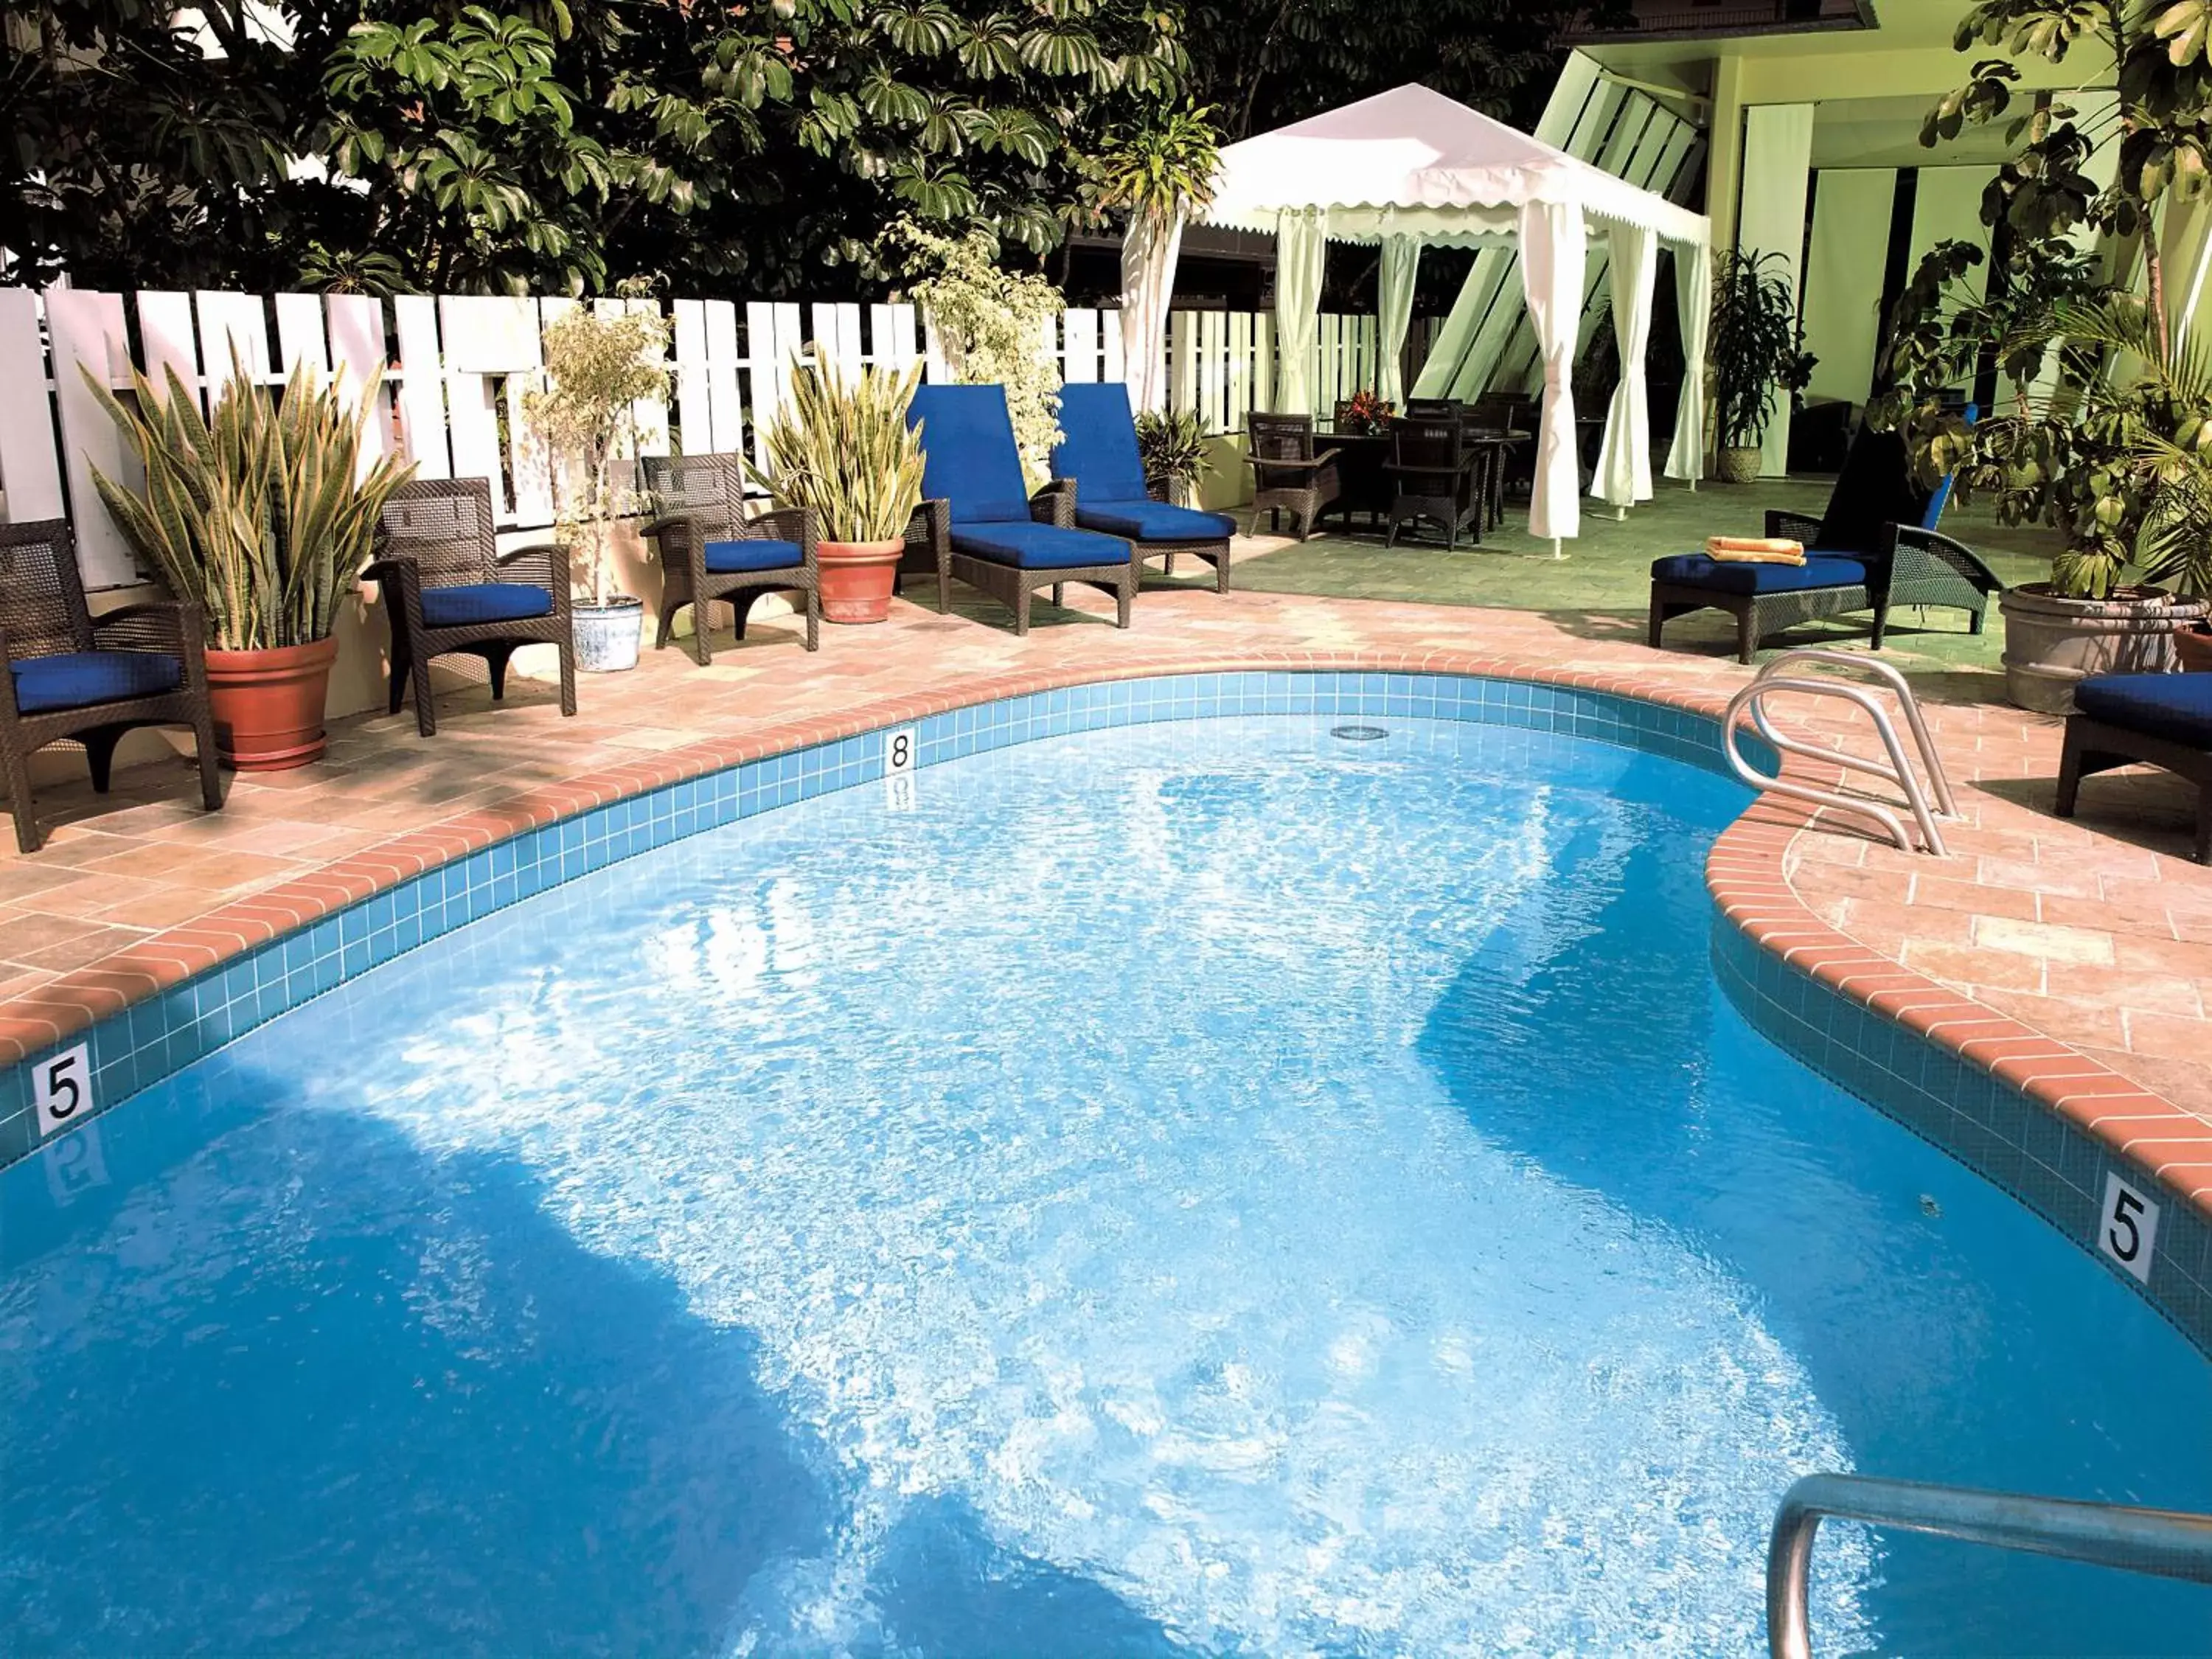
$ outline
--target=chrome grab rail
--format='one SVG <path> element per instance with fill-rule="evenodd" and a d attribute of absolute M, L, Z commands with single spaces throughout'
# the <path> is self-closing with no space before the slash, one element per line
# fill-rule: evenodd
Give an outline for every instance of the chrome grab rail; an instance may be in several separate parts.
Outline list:
<path fill-rule="evenodd" d="M 1938 858 L 1948 855 L 1936 817 L 1958 816 L 1944 769 L 1908 682 L 1894 666 L 1867 658 L 1816 647 L 1784 652 L 1766 664 L 1730 702 L 1724 715 L 1724 752 L 1736 776 L 1754 788 L 1867 817 L 1880 824 L 1902 851 L 1917 849 L 1895 811 L 1881 803 L 1760 773 L 1743 758 L 1736 744 L 1743 715 L 1775 750 L 1826 762 L 1883 779 L 1900 788 L 1919 834 L 1919 847 Z M 1887 763 L 1797 740 L 1777 732 L 1764 705 L 1767 696 L 1782 693 L 1843 698 L 1867 714 L 1888 757 Z M 1897 697 L 1936 803 L 1933 811 L 1881 702 L 1868 689 L 1828 678 L 1783 672 L 1796 664 L 1871 672 Z"/>
<path fill-rule="evenodd" d="M 1996 1492 L 1839 1474 L 1817 1474 L 1796 1480 L 1784 1497 L 1770 1537 L 1766 1582 L 1768 1639 L 1771 1659 L 1811 1659 L 1807 1582 L 1813 1544 L 1820 1520 L 1832 1517 L 1938 1535 L 1990 1547 L 2057 1557 L 2166 1577 L 2212 1583 L 2212 1516 Z"/>

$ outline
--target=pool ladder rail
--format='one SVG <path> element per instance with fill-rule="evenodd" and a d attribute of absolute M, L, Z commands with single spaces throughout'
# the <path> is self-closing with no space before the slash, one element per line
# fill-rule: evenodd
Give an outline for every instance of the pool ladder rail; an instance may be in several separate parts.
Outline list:
<path fill-rule="evenodd" d="M 1752 681 L 1732 698 L 1723 716 L 1725 758 L 1737 776 L 1754 788 L 1873 819 L 1900 849 L 1948 857 L 1937 820 L 1959 817 L 1948 782 L 1915 696 L 1905 677 L 1893 665 L 1864 655 L 1815 647 L 1785 650 L 1761 667 Z M 1887 757 L 1886 762 L 1789 738 L 1775 730 L 1765 700 L 1780 694 L 1837 698 L 1859 708 L 1868 716 Z M 1893 806 L 1868 797 L 1790 780 L 1761 772 L 1743 756 L 1738 742 L 1747 714 L 1749 726 L 1778 753 L 1798 755 L 1880 778 L 1900 789 L 1917 833 L 1917 842 Z M 1881 699 L 1867 685 L 1851 684 L 1809 669 L 1846 671 L 1871 676 L 1894 696 L 1916 745 L 1926 787 L 1909 758 Z"/>
<path fill-rule="evenodd" d="M 1766 1578 L 1766 1607 L 1770 1659 L 1811 1659 L 1807 1584 L 1812 1547 L 1820 1522 L 1830 1517 L 1923 1533 L 1995 1547 L 2062 1558 L 2170 1578 L 2212 1583 L 2212 1516 L 2014 1494 L 1832 1473 L 1807 1475 L 1790 1486 L 1778 1510 L 1770 1540 Z"/>

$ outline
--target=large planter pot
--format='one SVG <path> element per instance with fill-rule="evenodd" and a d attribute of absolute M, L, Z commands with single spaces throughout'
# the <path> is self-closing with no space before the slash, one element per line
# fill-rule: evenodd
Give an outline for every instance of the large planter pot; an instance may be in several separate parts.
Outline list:
<path fill-rule="evenodd" d="M 2192 630 L 2179 632 L 2172 637 L 2180 670 L 2190 672 L 2212 672 L 2212 634 Z"/>
<path fill-rule="evenodd" d="M 643 605 L 636 598 L 621 596 L 605 605 L 576 605 L 572 611 L 572 632 L 577 668 L 588 672 L 615 672 L 634 669 L 639 660 Z"/>
<path fill-rule="evenodd" d="M 902 538 L 862 543 L 822 541 L 817 544 L 821 611 L 824 620 L 842 623 L 879 623 L 887 620 L 897 568 L 906 546 Z"/>
<path fill-rule="evenodd" d="M 1747 484 L 1757 482 L 1761 473 L 1764 453 L 1762 447 L 1729 446 L 1720 448 L 1716 463 L 1716 471 L 1721 482 L 1735 484 Z"/>
<path fill-rule="evenodd" d="M 327 746 L 324 724 L 330 673 L 338 649 L 335 637 L 295 647 L 248 651 L 208 649 L 205 662 L 218 754 L 222 763 L 240 771 L 274 771 L 303 766 L 320 757 Z"/>
<path fill-rule="evenodd" d="M 2207 604 L 2148 587 L 2122 590 L 2106 599 L 2069 599 L 2053 594 L 2047 584 L 2030 584 L 2006 591 L 1999 604 L 2006 623 L 2005 667 L 2008 696 L 2018 706 L 2036 712 L 2060 715 L 2073 712 L 2073 687 L 2082 678 L 2105 672 L 2167 672 L 2177 666 L 2176 635 L 2205 618 Z"/>

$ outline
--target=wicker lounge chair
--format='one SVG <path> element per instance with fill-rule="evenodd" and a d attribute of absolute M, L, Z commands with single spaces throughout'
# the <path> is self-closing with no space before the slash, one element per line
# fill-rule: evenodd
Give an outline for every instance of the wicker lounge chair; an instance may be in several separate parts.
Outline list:
<path fill-rule="evenodd" d="M 1395 485 L 1386 545 L 1395 546 L 1400 525 L 1426 520 L 1444 529 L 1447 550 L 1455 550 L 1458 533 L 1472 523 L 1478 543 L 1482 532 L 1483 501 L 1480 476 L 1484 453 L 1472 442 L 1456 410 L 1403 418 L 1392 421 L 1393 458 L 1384 465 Z"/>
<path fill-rule="evenodd" d="M 2172 772 L 2197 786 L 2198 797 L 2193 854 L 2198 864 L 2212 863 L 2212 672 L 2154 673 L 2094 675 L 2075 686 L 2075 712 L 2067 720 L 2056 805 L 2057 817 L 2075 817 L 2082 777 L 2126 765 L 2144 763 Z"/>
<path fill-rule="evenodd" d="M 1139 569 L 1146 560 L 1163 557 L 1171 575 L 1177 554 L 1189 554 L 1213 565 L 1217 592 L 1228 591 L 1234 521 L 1227 516 L 1168 504 L 1161 488 L 1148 482 L 1144 474 L 1127 386 L 1119 382 L 1069 384 L 1062 388 L 1060 418 L 1063 438 L 1053 453 L 1054 489 L 1067 489 L 1073 495 L 1073 523 L 1079 528 L 1125 538 L 1133 544 Z"/>
<path fill-rule="evenodd" d="M 1311 416 L 1254 413 L 1249 418 L 1249 459 L 1256 477 L 1252 520 L 1255 531 L 1260 513 L 1269 513 L 1271 527 L 1279 529 L 1281 513 L 1291 513 L 1292 535 L 1302 542 L 1310 536 L 1322 511 L 1340 497 L 1341 483 L 1335 464 L 1340 452 L 1333 448 L 1316 453 Z"/>
<path fill-rule="evenodd" d="M 1856 440 L 1821 519 L 1773 509 L 1765 514 L 1765 535 L 1801 540 L 1808 550 L 1804 566 L 1720 562 L 1703 554 L 1674 555 L 1653 562 L 1648 640 L 1654 648 L 1660 647 L 1664 623 L 1706 607 L 1726 611 L 1736 617 L 1739 659 L 1749 665 L 1764 638 L 1797 624 L 1827 616 L 1872 610 L 1871 645 L 1881 649 L 1891 611 L 1899 605 L 1943 605 L 1968 611 L 1970 632 L 1981 633 L 1990 597 L 2002 591 L 2002 580 L 1967 547 L 1934 528 L 1950 495 L 1948 478 L 1931 495 L 1917 489 L 1898 435 L 1863 429 Z"/>
<path fill-rule="evenodd" d="M 807 650 L 817 649 L 820 608 L 817 537 L 811 514 L 797 507 L 748 514 L 742 460 L 732 453 L 645 458 L 645 483 L 659 513 L 642 530 L 655 544 L 664 581 L 655 648 L 664 648 L 672 636 L 675 616 L 685 605 L 693 607 L 692 655 L 702 666 L 711 662 L 708 611 L 712 603 L 726 599 L 733 606 L 735 636 L 744 639 L 749 611 L 757 599 L 774 591 L 791 592 L 801 599 Z"/>
<path fill-rule="evenodd" d="M 222 805 L 204 655 L 204 621 L 197 605 L 174 600 L 134 604 L 95 617 L 90 615 L 67 520 L 0 524 L 0 646 L 9 671 L 0 685 L 0 749 L 20 851 L 31 854 L 42 843 L 30 782 L 30 758 L 40 748 L 67 739 L 82 744 L 96 793 L 107 793 L 115 748 L 125 732 L 138 726 L 182 725 L 194 732 L 204 805 L 210 811 Z"/>
<path fill-rule="evenodd" d="M 429 738 L 437 728 L 428 665 L 434 656 L 464 652 L 486 659 L 494 701 L 503 699 L 507 665 L 514 650 L 529 643 L 553 643 L 558 649 L 561 711 L 570 717 L 576 713 L 569 571 L 566 550 L 556 544 L 537 544 L 498 556 L 489 487 L 482 479 L 416 480 L 395 489 L 380 513 L 376 559 L 363 574 L 383 583 L 392 634 L 390 712 L 398 714 L 411 682 L 420 734 Z"/>
<path fill-rule="evenodd" d="M 1015 613 L 1017 635 L 1028 632 L 1032 594 L 1048 586 L 1057 605 L 1066 582 L 1096 586 L 1116 599 L 1118 627 L 1127 629 L 1137 582 L 1134 549 L 1127 538 L 1074 527 L 1073 493 L 1049 486 L 1030 500 L 1000 386 L 921 386 L 909 405 L 908 422 L 921 429 L 925 453 L 924 502 L 907 531 L 910 562 L 916 553 L 936 568 L 940 612 L 946 607 L 946 581 L 953 576 L 1007 605 Z"/>

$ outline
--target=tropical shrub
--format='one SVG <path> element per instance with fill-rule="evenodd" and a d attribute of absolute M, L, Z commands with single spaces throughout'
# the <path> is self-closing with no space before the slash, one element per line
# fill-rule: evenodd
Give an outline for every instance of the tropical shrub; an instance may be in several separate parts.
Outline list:
<path fill-rule="evenodd" d="M 134 368 L 131 402 L 122 402 L 94 376 L 85 379 L 145 468 L 143 492 L 131 490 L 94 469 L 92 477 L 101 501 L 142 561 L 157 572 L 173 593 L 199 604 L 207 619 L 207 645 L 226 651 L 267 650 L 309 644 L 331 635 L 340 602 L 372 554 L 377 518 L 390 493 L 413 476 L 414 464 L 386 453 L 362 472 L 359 465 L 362 434 L 376 407 L 375 383 L 350 400 L 333 384 L 316 386 L 301 364 L 275 398 L 258 383 L 234 347 L 232 373 L 204 419 L 197 396 L 170 368 L 164 392 Z"/>
<path fill-rule="evenodd" d="M 995 238 L 978 229 L 957 237 L 939 234 L 910 220 L 893 228 L 893 241 L 905 249 L 913 278 L 908 290 L 935 335 L 953 381 L 963 384 L 996 384 L 1004 387 L 1016 441 L 1032 483 L 1043 480 L 1058 437 L 1059 374 L 1040 349 L 1046 327 L 1065 310 L 1063 295 L 1041 276 L 1005 270 Z"/>
<path fill-rule="evenodd" d="M 2064 598 L 2106 598 L 2136 574 L 2201 592 L 2207 583 L 2201 447 L 2212 387 L 2200 355 L 2176 343 L 2167 314 L 2160 230 L 2170 204 L 2200 198 L 2212 181 L 2212 66 L 2206 59 L 2207 4 L 2197 0 L 1984 0 L 1961 20 L 1954 43 L 1961 52 L 1984 45 L 2062 64 L 2075 46 L 2111 52 L 2118 67 L 2118 107 L 2112 118 L 2085 118 L 2064 97 L 2038 94 L 2009 128 L 2021 147 L 1984 192 L 1980 213 L 2004 255 L 1983 295 L 1964 280 L 1983 263 L 1978 248 L 1946 242 L 1927 255 L 1899 306 L 1886 366 L 1893 385 L 1869 417 L 1904 431 L 1917 465 L 1929 480 L 1954 469 L 1960 497 L 1989 493 L 2003 523 L 2049 523 L 2065 538 L 2050 586 Z M 1928 113 L 1920 141 L 1931 149 L 1966 130 L 2010 117 L 2020 70 L 2005 58 L 1986 58 Z M 1993 370 L 2006 386 L 1999 405 L 1971 429 L 1944 406 L 1942 392 L 1961 379 Z M 2088 232 L 2112 238 L 2124 248 L 2120 282 L 2076 244 Z M 2101 188 L 2089 175 L 2092 155 L 2112 149 L 2112 183 Z"/>
<path fill-rule="evenodd" d="M 560 317 L 543 332 L 545 383 L 525 395 L 524 411 L 552 479 L 558 538 L 583 566 L 592 602 L 605 606 L 615 597 L 612 521 L 647 507 L 635 464 L 639 402 L 665 401 L 669 389 L 669 324 L 656 305 L 633 290 L 614 302 L 576 307 Z"/>
<path fill-rule="evenodd" d="M 1135 428 L 1140 459 L 1148 484 L 1164 484 L 1169 501 L 1185 501 L 1206 471 L 1207 438 L 1202 420 L 1194 411 L 1146 411 L 1136 416 Z"/>
<path fill-rule="evenodd" d="M 922 371 L 920 363 L 903 373 L 871 366 L 849 383 L 828 362 L 803 361 L 794 365 L 790 403 L 770 420 L 763 435 L 770 464 L 764 469 L 746 462 L 747 474 L 783 503 L 812 511 L 819 538 L 847 543 L 885 542 L 902 538 L 921 500 L 924 463 L 921 433 L 907 425 L 907 411 Z"/>
<path fill-rule="evenodd" d="M 1769 269 L 1769 261 L 1781 261 L 1781 254 L 1746 250 L 1723 253 L 1717 262 L 1708 349 L 1719 444 L 1723 447 L 1757 447 L 1773 416 L 1777 393 L 1794 392 L 1808 383 L 1814 360 L 1802 351 L 1794 288 L 1786 268 Z"/>
<path fill-rule="evenodd" d="M 1187 106 L 1158 107 L 1126 131 L 1100 156 L 1095 173 L 1097 205 L 1103 210 L 1125 212 L 1164 230 L 1211 203 L 1220 143 L 1211 109 Z"/>

